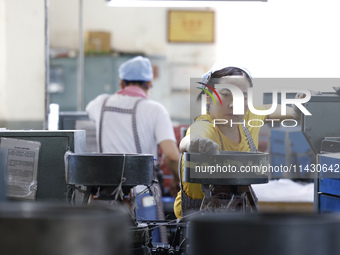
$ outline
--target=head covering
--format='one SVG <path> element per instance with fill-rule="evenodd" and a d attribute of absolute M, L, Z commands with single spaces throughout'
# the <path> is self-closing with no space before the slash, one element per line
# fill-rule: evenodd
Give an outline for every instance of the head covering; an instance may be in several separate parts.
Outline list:
<path fill-rule="evenodd" d="M 147 58 L 141 56 L 137 56 L 123 63 L 119 68 L 119 75 L 120 79 L 130 81 L 143 81 L 148 82 L 152 80 L 153 78 L 153 72 L 150 60 Z"/>
<path fill-rule="evenodd" d="M 215 71 L 218 71 L 225 68 L 232 67 L 238 68 L 247 73 L 250 78 L 252 78 L 251 74 L 250 73 L 246 68 L 235 65 L 229 65 L 224 62 L 216 62 L 211 68 L 209 71 L 202 75 L 202 83 L 207 83 L 211 76 Z"/>

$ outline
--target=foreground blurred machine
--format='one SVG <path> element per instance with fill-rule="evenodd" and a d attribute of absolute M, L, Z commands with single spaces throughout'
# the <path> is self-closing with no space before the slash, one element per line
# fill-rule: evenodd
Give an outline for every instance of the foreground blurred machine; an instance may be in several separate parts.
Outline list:
<path fill-rule="evenodd" d="M 340 212 L 340 110 L 340 92 L 339 88 L 334 88 L 336 92 L 322 93 L 316 96 L 312 96 L 308 103 L 305 104 L 305 108 L 313 115 L 309 116 L 302 116 L 302 123 L 301 125 L 302 131 L 316 156 L 316 164 L 312 164 L 301 170 L 309 171 L 314 174 L 315 191 L 314 200 L 314 208 L 316 212 Z"/>
<path fill-rule="evenodd" d="M 215 214 L 199 215 L 191 220 L 188 231 L 191 243 L 189 255 L 204 255 L 208 254 L 221 255 L 231 254 L 244 255 L 290 255 L 295 254 L 322 255 L 320 254 L 335 255 L 339 254 L 340 246 L 338 241 L 340 237 L 340 219 L 338 215 L 330 214 L 304 214 L 278 213 L 240 214 L 224 213 L 222 214 Z"/>
<path fill-rule="evenodd" d="M 0 247 L 0 253 L 5 254 L 18 255 L 22 254 L 35 255 L 62 255 L 66 254 L 75 255 L 90 255 L 94 254 L 103 255 L 126 255 L 130 254 L 128 249 L 130 242 L 129 224 L 128 215 L 116 207 L 98 207 L 80 206 L 74 207 L 53 203 L 44 203 L 13 202 L 0 205 L 0 222 L 1 226 L 0 231 L 1 238 Z"/>

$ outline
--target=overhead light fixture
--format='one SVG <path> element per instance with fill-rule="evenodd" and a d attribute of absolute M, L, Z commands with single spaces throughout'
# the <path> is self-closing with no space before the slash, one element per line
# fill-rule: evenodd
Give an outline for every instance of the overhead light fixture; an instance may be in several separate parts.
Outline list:
<path fill-rule="evenodd" d="M 224 3 L 225 2 L 267 2 L 267 0 L 107 0 L 107 5 L 113 7 L 212 7 L 220 5 Z"/>

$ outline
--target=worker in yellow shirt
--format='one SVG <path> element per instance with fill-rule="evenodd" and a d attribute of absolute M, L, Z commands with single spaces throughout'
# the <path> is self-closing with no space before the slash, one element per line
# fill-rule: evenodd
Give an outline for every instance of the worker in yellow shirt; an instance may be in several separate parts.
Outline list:
<path fill-rule="evenodd" d="M 248 110 L 247 95 L 248 88 L 253 86 L 250 74 L 246 69 L 230 66 L 214 70 L 209 72 L 203 85 L 202 93 L 198 96 L 199 100 L 203 94 L 206 97 L 207 113 L 196 118 L 194 123 L 189 128 L 185 136 L 180 143 L 180 152 L 186 152 L 208 154 L 217 154 L 221 151 L 257 151 L 261 122 L 267 119 L 282 119 L 281 111 L 279 106 L 271 115 L 257 115 Z M 174 211 L 177 218 L 181 218 L 191 210 L 199 210 L 204 194 L 202 191 L 201 184 L 192 183 L 188 183 L 181 181 L 181 190 L 179 191 L 174 204 Z M 215 84 L 227 84 L 235 86 L 243 92 L 244 102 L 244 115 L 234 115 L 233 110 L 234 106 L 233 95 L 230 90 L 221 86 L 215 88 Z M 214 103 L 214 99 L 210 95 L 215 91 L 219 95 L 221 103 Z M 225 120 L 229 124 L 221 125 L 214 125 L 214 120 L 221 119 Z M 293 110 L 288 106 L 285 118 L 293 118 Z M 269 109 L 272 105 L 266 106 L 256 107 L 256 109 L 261 110 Z M 183 161 L 182 159 L 180 175 L 183 176 Z M 249 120 L 253 120 L 250 126 L 248 123 Z M 206 93 L 207 89 L 210 93 Z"/>

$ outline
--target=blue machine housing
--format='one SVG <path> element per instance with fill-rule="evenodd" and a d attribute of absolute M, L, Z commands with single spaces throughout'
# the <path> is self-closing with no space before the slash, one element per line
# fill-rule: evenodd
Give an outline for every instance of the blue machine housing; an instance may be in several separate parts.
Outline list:
<path fill-rule="evenodd" d="M 301 164 L 302 172 L 298 171 L 294 172 L 292 171 L 288 173 L 278 172 L 271 173 L 271 178 L 312 178 L 313 176 L 308 172 L 304 170 L 306 166 L 310 165 L 314 160 L 314 154 L 311 149 L 302 132 L 300 125 L 295 127 L 286 127 L 272 128 L 271 133 L 270 147 L 271 165 L 274 166 L 288 166 L 292 165 L 296 167 L 297 170 Z"/>
<path fill-rule="evenodd" d="M 318 178 L 315 180 L 319 180 L 315 184 L 315 210 L 322 213 L 329 212 L 340 212 L 340 153 L 328 153 L 326 154 L 318 154 L 318 163 L 320 168 L 324 170 L 317 174 Z"/>

